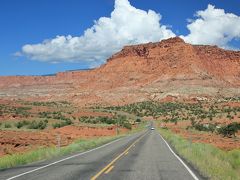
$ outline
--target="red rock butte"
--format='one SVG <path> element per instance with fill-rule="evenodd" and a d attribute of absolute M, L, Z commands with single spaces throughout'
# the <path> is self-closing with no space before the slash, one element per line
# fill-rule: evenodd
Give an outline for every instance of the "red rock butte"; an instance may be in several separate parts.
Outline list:
<path fill-rule="evenodd" d="M 53 100 L 67 100 L 82 105 L 91 105 L 95 104 L 110 105 L 115 105 L 150 100 L 160 100 L 170 96 L 178 98 L 179 97 L 207 96 L 211 97 L 240 95 L 240 52 L 221 49 L 216 46 L 197 45 L 193 45 L 186 43 L 179 37 L 175 37 L 155 43 L 150 43 L 130 46 L 126 46 L 119 52 L 110 57 L 105 64 L 98 68 L 92 70 L 65 72 L 60 72 L 53 76 L 4 76 L 0 77 L 0 98 L 8 98 L 15 99 L 22 98 L 32 100 L 52 101 Z"/>

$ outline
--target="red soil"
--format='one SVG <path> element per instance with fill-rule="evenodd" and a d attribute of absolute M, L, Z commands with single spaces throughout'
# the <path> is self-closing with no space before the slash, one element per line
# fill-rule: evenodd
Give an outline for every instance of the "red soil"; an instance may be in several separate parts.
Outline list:
<path fill-rule="evenodd" d="M 0 130 L 0 156 L 4 156 L 3 155 L 23 152 L 35 149 L 39 147 L 46 147 L 54 145 L 54 147 L 57 143 L 57 137 L 59 133 L 61 140 L 61 146 L 65 146 L 71 143 L 75 140 L 81 138 L 89 138 L 105 136 L 112 136 L 116 135 L 116 129 L 114 126 L 110 127 L 98 127 L 100 128 L 92 127 L 84 127 L 70 126 L 67 126 L 57 129 L 48 130 L 39 132 L 21 131 L 16 131 L 8 130 L 4 131 Z M 120 133 L 126 132 L 126 129 L 120 128 Z"/>

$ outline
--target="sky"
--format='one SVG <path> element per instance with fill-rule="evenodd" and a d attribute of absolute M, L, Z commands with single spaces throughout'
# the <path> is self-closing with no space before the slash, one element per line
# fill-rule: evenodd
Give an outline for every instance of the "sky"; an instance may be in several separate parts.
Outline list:
<path fill-rule="evenodd" d="M 222 48 L 234 50 L 240 50 L 240 0 L 200 0 L 196 1 L 184 0 L 92 0 L 85 1 L 79 0 L 4 0 L 0 0 L 0 76 L 17 75 L 44 75 L 69 70 L 93 68 L 105 63 L 107 58 L 120 50 L 126 45 L 155 42 L 172 37 L 179 36 L 189 43 L 198 44 L 216 45 Z"/>

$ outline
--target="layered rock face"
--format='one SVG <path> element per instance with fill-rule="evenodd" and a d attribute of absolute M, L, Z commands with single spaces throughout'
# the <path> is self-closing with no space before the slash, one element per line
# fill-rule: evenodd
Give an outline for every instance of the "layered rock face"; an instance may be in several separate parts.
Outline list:
<path fill-rule="evenodd" d="M 89 104 L 122 104 L 146 100 L 159 100 L 169 95 L 178 97 L 179 96 L 185 97 L 192 96 L 225 96 L 240 95 L 240 52 L 223 50 L 215 46 L 192 45 L 186 43 L 181 39 L 177 37 L 161 41 L 162 42 L 130 46 L 127 46 L 107 60 L 107 63 L 93 70 L 68 72 L 59 73 L 54 76 L 24 76 L 0 77 L 0 97 L 5 97 L 26 98 L 42 100 L 70 100 L 82 105 Z"/>

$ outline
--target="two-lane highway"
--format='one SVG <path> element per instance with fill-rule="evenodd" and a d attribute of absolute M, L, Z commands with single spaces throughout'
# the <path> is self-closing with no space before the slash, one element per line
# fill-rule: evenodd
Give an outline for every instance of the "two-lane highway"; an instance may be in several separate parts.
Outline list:
<path fill-rule="evenodd" d="M 56 180 L 99 179 L 115 179 L 113 180 L 122 179 L 130 180 L 139 179 L 137 180 L 146 179 L 173 179 L 171 180 L 181 179 L 185 180 L 192 179 L 200 179 L 199 176 L 192 172 L 178 156 L 172 152 L 156 130 L 149 130 L 144 132 L 129 136 L 90 151 L 83 153 L 76 154 L 72 156 L 65 157 L 61 159 L 32 164 L 4 170 L 0 170 L 0 179 L 35 180 L 40 180 L 44 179 L 49 180 Z"/>

